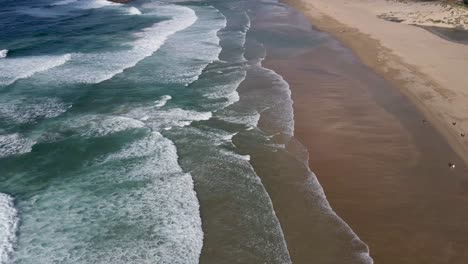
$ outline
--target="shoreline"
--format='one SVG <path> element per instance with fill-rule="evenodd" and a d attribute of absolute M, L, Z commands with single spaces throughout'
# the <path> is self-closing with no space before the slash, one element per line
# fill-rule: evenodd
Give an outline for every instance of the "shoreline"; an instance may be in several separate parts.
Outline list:
<path fill-rule="evenodd" d="M 352 30 L 329 17 L 320 16 L 319 26 L 312 18 L 313 25 L 322 31 L 335 30 L 330 34 L 339 40 L 311 46 L 286 57 L 287 51 L 268 47 L 264 66 L 278 73 L 289 83 L 294 103 L 295 136 L 309 151 L 309 166 L 316 175 L 332 208 L 369 247 L 371 257 L 380 264 L 464 263 L 468 256 L 466 251 L 468 230 L 468 180 L 466 176 L 468 169 L 459 153 L 464 150 L 453 148 L 454 142 L 447 142 L 453 131 L 444 132 L 445 124 L 438 121 L 440 117 L 426 118 L 431 110 L 423 104 L 415 104 L 413 95 L 401 87 L 408 88 L 415 79 L 401 80 L 401 71 L 393 72 L 388 68 L 392 58 L 379 57 L 385 50 L 379 42 L 356 30 L 342 34 L 341 30 Z M 281 223 L 294 263 L 311 263 L 311 250 L 294 247 L 309 243 L 306 235 L 294 230 L 300 227 L 282 214 L 282 210 L 290 205 L 275 201 L 275 194 L 278 190 L 269 191 Z M 423 75 L 411 68 L 410 74 L 419 81 L 426 81 Z M 447 165 L 450 160 L 457 165 L 455 170 L 450 170 Z M 361 55 L 352 48 L 362 48 Z M 342 46 L 339 42 L 343 43 L 354 51 Z M 300 2 L 294 0 L 296 9 Z"/>
<path fill-rule="evenodd" d="M 468 94 L 464 90 L 465 83 L 468 83 L 468 76 L 464 71 L 468 65 L 468 46 L 446 40 L 423 28 L 408 24 L 391 22 L 377 17 L 378 13 L 371 13 L 370 8 L 380 7 L 377 12 L 388 11 L 381 6 L 388 5 L 389 10 L 395 2 L 385 0 L 379 0 L 371 4 L 360 1 L 352 3 L 342 0 L 332 2 L 320 0 L 283 0 L 288 4 L 303 12 L 313 24 L 317 28 L 330 34 L 352 50 L 362 63 L 371 68 L 390 82 L 414 103 L 424 116 L 445 138 L 464 161 L 468 165 L 468 135 L 468 126 Z M 361 12 L 362 19 L 354 19 L 352 13 Z M 398 37 L 406 40 L 399 43 Z M 374 24 L 366 28 L 365 24 Z"/>

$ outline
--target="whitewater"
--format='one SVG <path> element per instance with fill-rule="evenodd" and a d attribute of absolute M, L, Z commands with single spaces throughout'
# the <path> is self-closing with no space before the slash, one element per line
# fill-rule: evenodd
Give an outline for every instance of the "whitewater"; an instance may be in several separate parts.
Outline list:
<path fill-rule="evenodd" d="M 273 155 L 293 156 L 288 147 L 294 139 L 294 118 L 289 84 L 279 74 L 261 65 L 267 54 L 259 36 L 267 39 L 276 35 L 276 29 L 264 28 L 257 14 L 260 7 L 281 8 L 276 1 L 253 2 L 249 1 L 135 1 L 129 4 L 117 4 L 102 0 L 25 0 L 20 3 L 9 0 L 8 5 L 0 6 L 0 11 L 6 14 L 0 20 L 6 26 L 0 35 L 0 125 L 0 263 L 242 263 L 292 263 L 290 250 L 269 189 L 261 175 L 269 168 L 257 165 Z M 328 230 L 333 234 L 345 231 L 359 243 L 357 236 L 331 209 L 318 182 L 304 160 L 294 157 L 300 164 L 277 161 L 286 167 L 305 169 L 310 180 L 310 188 L 318 198 L 316 206 L 323 208 L 324 216 L 338 219 L 337 230 Z M 368 252 L 360 252 L 365 260 Z"/>

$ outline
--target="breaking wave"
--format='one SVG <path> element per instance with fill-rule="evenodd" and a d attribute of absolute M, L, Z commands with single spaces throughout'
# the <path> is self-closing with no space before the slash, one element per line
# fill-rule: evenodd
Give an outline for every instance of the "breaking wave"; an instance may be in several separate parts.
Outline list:
<path fill-rule="evenodd" d="M 18 222 L 17 215 L 17 211 L 14 206 L 12 197 L 6 194 L 0 193 L 0 263 L 9 263 L 10 259 L 16 239 L 16 233 Z"/>
<path fill-rule="evenodd" d="M 46 71 L 56 67 L 64 64 L 71 59 L 71 54 L 66 54 L 61 56 L 42 56 L 30 57 L 7 59 L 0 61 L 0 85 L 7 85 L 11 84 L 20 79 L 30 77 L 37 73 Z"/>
<path fill-rule="evenodd" d="M 71 62 L 45 75 L 44 78 L 66 83 L 98 83 L 107 80 L 129 68 L 133 67 L 140 61 L 156 52 L 165 42 L 169 36 L 192 25 L 197 19 L 195 12 L 191 9 L 187 7 L 171 5 L 166 6 L 154 4 L 148 4 L 143 7 L 154 11 L 151 14 L 170 17 L 170 19 L 157 23 L 135 34 L 136 40 L 132 42 L 128 43 L 129 49 L 113 52 L 94 53 L 82 54 L 81 53 L 73 54 Z"/>
<path fill-rule="evenodd" d="M 8 51 L 7 49 L 2 49 L 4 50 L 0 50 L 0 59 L 5 58 L 7 57 Z"/>

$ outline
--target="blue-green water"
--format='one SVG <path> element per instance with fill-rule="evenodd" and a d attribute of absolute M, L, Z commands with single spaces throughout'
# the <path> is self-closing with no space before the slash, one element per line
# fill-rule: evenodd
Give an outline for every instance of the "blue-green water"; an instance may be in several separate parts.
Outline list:
<path fill-rule="evenodd" d="M 274 31 L 254 30 L 256 37 L 249 37 L 251 22 L 264 5 L 272 12 L 280 12 L 283 6 L 274 2 L 212 0 L 200 1 L 136 1 L 129 5 L 112 4 L 102 0 L 18 0 L 7 0 L 0 7 L 0 51 L 0 120 L 0 263 L 197 263 L 202 260 L 207 263 L 290 263 L 291 259 L 285 238 L 268 193 L 249 161 L 251 155 L 286 155 L 286 146 L 293 136 L 293 114 L 289 86 L 278 74 L 260 65 L 266 53 L 261 41 L 271 41 L 284 45 Z M 248 76 L 255 81 L 242 94 L 237 90 Z M 307 45 L 321 39 L 301 39 L 296 45 Z M 240 148 L 232 142 L 237 134 L 246 147 Z M 320 205 L 326 215 L 334 217 L 328 206 Z M 263 115 L 268 121 L 259 129 L 259 119 Z M 324 197 L 318 185 L 316 196 Z"/>

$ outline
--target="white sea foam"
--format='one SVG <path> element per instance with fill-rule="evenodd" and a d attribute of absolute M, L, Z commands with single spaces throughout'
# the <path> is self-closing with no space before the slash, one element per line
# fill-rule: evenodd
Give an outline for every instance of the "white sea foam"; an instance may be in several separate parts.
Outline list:
<path fill-rule="evenodd" d="M 207 127 L 202 130 L 204 131 L 198 130 L 197 133 L 199 134 L 203 134 L 203 137 L 208 138 L 209 138 L 210 143 L 216 146 L 224 145 L 228 145 L 233 146 L 232 139 L 236 134 L 237 136 L 238 132 L 229 132 L 222 130 L 210 128 Z"/>
<path fill-rule="evenodd" d="M 0 193 L 0 263 L 5 264 L 10 263 L 10 259 L 16 239 L 16 233 L 18 220 L 17 217 L 17 211 L 14 206 L 12 197 L 6 194 Z"/>
<path fill-rule="evenodd" d="M 248 12 L 244 12 L 244 16 L 245 16 L 247 22 L 244 29 L 244 32 L 248 32 L 250 30 L 251 26 L 251 21 L 250 16 L 246 13 Z"/>
<path fill-rule="evenodd" d="M 130 129 L 140 128 L 144 128 L 145 124 L 141 121 L 125 117 L 117 116 L 108 118 L 102 119 L 97 118 L 88 122 L 86 131 L 83 131 L 86 135 L 91 136 L 103 136 L 116 133 Z"/>
<path fill-rule="evenodd" d="M 267 111 L 271 111 L 274 118 L 270 118 L 275 124 L 276 128 L 282 132 L 291 136 L 294 134 L 294 119 L 293 102 L 291 98 L 291 91 L 288 83 L 284 80 L 282 76 L 278 74 L 273 70 L 262 67 L 266 72 L 272 82 L 272 86 L 270 90 L 274 90 L 275 96 L 270 99 L 272 107 L 271 107 L 261 112 Z"/>
<path fill-rule="evenodd" d="M 88 9 L 93 9 L 102 8 L 108 6 L 120 6 L 123 4 L 115 3 L 110 1 L 104 0 L 83 0 L 79 1 L 75 1 L 71 3 L 77 3 L 77 5 L 75 5 L 79 8 Z"/>
<path fill-rule="evenodd" d="M 145 130 L 149 130 L 145 124 L 139 120 L 123 116 L 113 115 L 84 115 L 80 116 L 74 116 L 66 120 L 55 120 L 51 122 L 45 123 L 43 127 L 33 137 L 35 142 L 55 142 L 71 135 L 78 135 L 82 137 L 92 138 L 109 136 L 129 130 L 135 130 L 140 129 Z"/>
<path fill-rule="evenodd" d="M 142 13 L 138 8 L 134 7 L 128 7 L 125 5 L 118 3 L 113 2 L 106 0 L 79 0 L 81 1 L 75 0 L 61 0 L 50 5 L 53 6 L 59 6 L 70 5 L 74 7 L 74 8 L 85 9 L 97 9 L 107 7 L 118 7 L 123 9 L 127 14 L 132 15 L 141 15 Z"/>
<path fill-rule="evenodd" d="M 240 98 L 237 89 L 241 83 L 245 80 L 246 76 L 245 58 L 243 56 L 243 52 L 237 52 L 240 54 L 229 54 L 229 62 L 218 60 L 215 67 L 207 68 L 205 72 L 212 75 L 215 73 L 223 75 L 218 76 L 214 75 L 213 81 L 205 86 L 204 96 L 210 99 L 226 99 L 226 101 L 222 101 L 218 100 L 214 102 L 216 109 L 225 108 L 237 102 Z M 218 33 L 223 36 L 224 41 L 229 43 L 230 47 L 234 46 L 240 50 L 242 50 L 244 46 L 246 33 L 250 27 L 246 27 L 243 32 L 238 32 L 239 34 L 228 30 L 229 34 L 225 34 L 224 32 Z M 218 22 L 220 27 L 226 27 L 226 19 L 224 16 L 217 18 L 212 15 Z M 249 17 L 245 14 L 245 21 L 249 22 Z"/>
<path fill-rule="evenodd" d="M 193 56 L 192 46 L 188 45 L 182 45 L 177 49 L 187 54 L 191 54 L 191 57 L 200 61 L 204 61 L 203 66 L 194 68 L 190 71 L 186 71 L 186 75 L 192 75 L 193 77 L 186 79 L 186 86 L 198 80 L 204 69 L 212 62 L 219 59 L 219 55 L 221 51 L 221 47 L 219 44 L 220 38 L 219 40 L 218 34 L 219 30 L 225 28 L 227 24 L 227 19 L 220 11 L 212 6 L 208 6 L 200 10 L 198 10 L 206 21 L 197 25 L 194 31 L 190 34 L 185 34 L 183 37 L 189 41 L 183 41 L 190 43 L 194 38 L 201 40 L 197 45 L 197 51 L 195 56 Z"/>
<path fill-rule="evenodd" d="M 8 157 L 9 156 L 27 153 L 31 151 L 32 147 L 35 143 L 35 141 L 24 137 L 18 134 L 8 134 L 4 135 L 0 135 L 0 158 Z"/>
<path fill-rule="evenodd" d="M 168 101 L 172 99 L 173 98 L 169 95 L 164 95 L 163 97 L 162 95 L 160 99 L 155 101 L 155 106 L 158 107 L 163 107 Z"/>
<path fill-rule="evenodd" d="M 293 112 L 291 94 L 288 83 L 279 75 L 272 70 L 264 68 L 259 64 L 248 67 L 254 79 L 258 77 L 264 79 L 264 84 L 260 85 L 257 89 L 251 89 L 243 92 L 242 100 L 231 108 L 227 108 L 217 112 L 218 116 L 223 120 L 234 123 L 243 124 L 249 126 L 257 126 L 261 116 L 270 120 L 263 129 L 268 133 L 276 133 L 280 132 L 288 137 L 292 137 L 294 132 L 294 117 Z"/>
<path fill-rule="evenodd" d="M 133 109 L 124 115 L 134 119 L 138 119 L 147 125 L 147 126 L 156 131 L 161 131 L 161 129 L 176 127 L 182 127 L 190 125 L 194 121 L 209 120 L 212 116 L 212 112 L 201 112 L 189 110 L 185 110 L 180 108 L 174 108 L 162 110 L 157 106 L 149 106 L 147 107 L 142 107 Z"/>
<path fill-rule="evenodd" d="M 20 100 L 9 100 L 6 102 L 0 102 L 0 118 L 5 119 L 17 123 L 29 123 L 42 118 L 52 118 L 58 116 L 66 111 L 66 110 L 72 106 L 64 103 L 60 100 L 56 98 L 33 98 L 35 99 L 28 100 L 24 99 Z"/>
<path fill-rule="evenodd" d="M 237 91 L 234 91 L 226 95 L 223 96 L 227 99 L 227 102 L 225 106 L 226 107 L 240 100 L 240 99 L 239 95 Z"/>
<path fill-rule="evenodd" d="M 90 137 L 98 137 L 110 135 L 131 129 L 144 128 L 147 126 L 144 123 L 138 120 L 132 118 L 121 116 L 92 115 L 91 115 L 74 118 L 66 122 L 63 127 L 59 128 L 59 130 L 72 130 L 78 133 L 83 136 Z"/>
<path fill-rule="evenodd" d="M 374 262 L 370 254 L 368 245 L 363 242 L 359 237 L 345 221 L 338 216 L 329 203 L 327 199 L 324 191 L 321 185 L 318 180 L 317 176 L 312 172 L 309 166 L 309 159 L 308 152 L 303 145 L 299 146 L 304 149 L 302 152 L 306 154 L 302 161 L 306 169 L 307 167 L 308 175 L 307 184 L 310 189 L 316 198 L 314 199 L 317 204 L 321 206 L 321 211 L 328 214 L 332 218 L 337 221 L 341 229 L 340 231 L 343 231 L 347 233 L 352 237 L 350 241 L 351 247 L 359 249 L 359 252 L 356 252 L 358 259 L 364 264 L 373 264 Z"/>
<path fill-rule="evenodd" d="M 217 145 L 222 138 L 230 140 L 232 133 L 204 126 L 188 128 L 174 132 L 181 140 L 178 145 L 183 144 L 186 150 L 195 149 L 205 155 L 186 155 L 182 158 L 190 169 L 194 170 L 194 176 L 203 179 L 205 190 L 198 194 L 202 197 L 218 200 L 228 199 L 237 205 L 232 207 L 228 205 L 217 214 L 211 215 L 213 222 L 222 223 L 226 216 L 236 215 L 239 221 L 235 232 L 230 229 L 225 229 L 221 234 L 212 234 L 214 239 L 222 239 L 224 235 L 229 235 L 231 231 L 237 235 L 232 240 L 240 244 L 249 243 L 263 245 L 266 240 L 269 245 L 252 248 L 250 253 L 254 252 L 261 256 L 267 257 L 261 260 L 266 263 L 291 263 L 281 227 L 267 193 L 259 178 L 248 161 L 251 157 L 237 153 L 227 146 L 218 147 L 213 145 Z M 232 262 L 239 261 L 245 263 L 252 263 L 252 258 L 242 256 L 244 250 L 233 244 L 229 251 L 234 250 L 239 252 L 233 255 L 225 255 Z M 263 231 L 259 233 L 255 232 L 259 227 Z M 209 180 L 214 175 L 217 180 Z M 242 234 L 238 237 L 240 228 Z"/>
<path fill-rule="evenodd" d="M 63 1 L 58 1 L 52 4 L 52 6 L 56 6 L 65 5 L 71 4 L 76 2 L 79 0 L 61 0 Z"/>
<path fill-rule="evenodd" d="M 100 137 L 112 135 L 121 132 L 133 129 L 149 129 L 156 131 L 168 130 L 174 127 L 182 127 L 190 125 L 193 121 L 208 120 L 212 116 L 211 112 L 200 112 L 176 108 L 164 110 L 157 106 L 148 106 L 133 109 L 127 112 L 122 112 L 117 115 L 86 115 L 72 118 L 66 121 L 61 120 L 47 125 L 46 132 L 39 136 L 39 141 L 54 141 L 61 138 L 64 133 L 72 132 L 85 137 Z"/>
<path fill-rule="evenodd" d="M 241 83 L 245 80 L 246 76 L 246 69 L 241 69 L 230 74 L 226 74 L 222 77 L 225 79 L 230 78 L 233 80 L 226 84 L 215 85 L 209 86 L 209 92 L 205 95 L 207 98 L 214 99 L 225 98 L 227 101 L 221 107 L 224 108 L 229 106 L 236 102 L 240 99 L 237 89 Z"/>
<path fill-rule="evenodd" d="M 183 34 L 176 34 L 165 44 L 164 51 L 178 55 L 172 56 L 170 61 L 161 62 L 160 66 L 155 68 L 154 75 L 160 81 L 168 83 L 178 83 L 187 86 L 199 79 L 202 72 L 212 62 L 217 60 L 221 50 L 217 33 L 220 29 L 224 28 L 226 24 L 226 19 L 218 10 L 211 6 L 204 6 L 202 7 L 193 7 L 199 17 L 197 21 L 189 28 L 185 30 Z M 193 47 L 197 47 L 195 53 Z"/>
<path fill-rule="evenodd" d="M 219 116 L 222 120 L 233 123 L 237 124 L 241 124 L 245 125 L 249 127 L 257 127 L 260 119 L 260 113 L 256 112 L 257 111 L 251 112 L 240 113 L 236 111 L 227 110 L 223 110 L 223 112 L 222 116 Z"/>
<path fill-rule="evenodd" d="M 199 206 L 190 174 L 184 173 L 178 163 L 177 149 L 173 143 L 158 133 L 149 133 L 141 139 L 129 143 L 100 163 L 78 172 L 77 177 L 72 177 L 66 181 L 60 180 L 50 182 L 50 186 L 46 191 L 39 194 L 41 198 L 21 202 L 24 214 L 22 218 L 22 233 L 29 234 L 20 240 L 16 256 L 19 263 L 93 263 L 102 264 L 113 263 L 117 264 L 134 263 L 148 264 L 153 263 L 181 263 L 194 264 L 198 263 L 203 241 L 203 234 L 199 212 Z"/>
<path fill-rule="evenodd" d="M 62 0 L 51 4 L 51 6 L 66 6 L 64 5 L 70 6 L 74 8 L 81 9 L 98 9 L 106 7 L 120 7 L 125 6 L 122 4 L 113 2 L 106 0 Z"/>
<path fill-rule="evenodd" d="M 141 159 L 146 157 L 147 159 L 134 170 L 129 176 L 135 179 L 143 175 L 147 175 L 153 178 L 153 184 L 146 194 L 148 200 L 154 201 L 153 204 L 159 204 L 155 209 L 160 213 L 154 216 L 156 219 L 155 223 L 167 223 L 167 225 L 157 227 L 155 231 L 159 233 L 158 241 L 168 240 L 153 250 L 159 251 L 158 256 L 162 256 L 161 263 L 198 263 L 199 255 L 201 251 L 203 237 L 198 201 L 195 194 L 191 175 L 183 172 L 178 163 L 178 159 L 177 150 L 174 144 L 157 132 L 152 132 L 149 136 L 131 144 L 118 153 L 109 157 L 109 159 L 114 160 L 132 159 L 137 158 Z M 150 264 L 154 259 L 147 260 Z"/>
<path fill-rule="evenodd" d="M 90 53 L 80 53 L 68 54 L 61 56 L 35 56 L 20 58 L 0 60 L 0 85 L 7 85 L 12 83 L 19 79 L 30 77 L 37 73 L 46 71 L 48 72 L 40 75 L 46 82 L 63 82 L 68 83 L 72 82 L 91 83 L 98 83 L 107 80 L 129 68 L 135 66 L 138 62 L 151 55 L 163 45 L 169 36 L 192 25 L 198 19 L 195 13 L 191 8 L 175 5 L 164 5 L 153 3 L 142 6 L 147 10 L 153 10 L 148 12 L 149 15 L 167 16 L 169 19 L 155 24 L 135 34 L 136 40 L 126 44 L 131 48 L 116 52 Z M 100 1 L 84 1 L 79 4 L 84 8 L 95 8 L 115 4 L 105 0 Z M 70 63 L 64 63 L 70 60 Z M 56 67 L 62 65 L 62 67 Z"/>
<path fill-rule="evenodd" d="M 64 64 L 71 59 L 71 55 L 69 54 L 58 56 L 38 56 L 8 59 L 0 60 L 0 85 L 8 85 L 14 82 L 19 79 L 26 78 L 30 77 L 37 73 L 42 72 L 49 70 L 53 68 Z"/>
<path fill-rule="evenodd" d="M 219 152 L 223 155 L 227 157 L 231 160 L 237 159 L 238 160 L 241 162 L 246 161 L 244 162 L 249 162 L 251 158 L 251 156 L 249 155 L 243 155 L 230 151 L 222 149 Z M 256 174 L 254 175 L 257 177 L 258 177 Z M 258 179 L 260 179 L 259 177 Z"/>
<path fill-rule="evenodd" d="M 282 76 L 278 74 L 273 70 L 262 67 L 260 59 L 256 69 L 264 73 L 271 80 L 272 85 L 264 95 L 263 97 L 269 106 L 265 108 L 261 111 L 262 115 L 268 115 L 268 119 L 272 121 L 273 131 L 278 131 L 293 136 L 294 134 L 294 121 L 293 102 L 291 98 L 291 91 L 288 83 L 284 80 Z M 306 154 L 301 160 L 307 170 L 308 174 L 307 184 L 311 191 L 311 194 L 315 196 L 314 203 L 320 206 L 320 210 L 335 221 L 341 230 L 349 234 L 351 238 L 350 241 L 351 247 L 360 249 L 357 256 L 362 263 L 368 264 L 372 264 L 373 260 L 370 255 L 368 246 L 362 241 L 346 222 L 339 217 L 332 208 L 327 199 L 325 193 L 316 176 L 311 170 L 308 163 L 309 160 L 308 153 L 304 146 L 298 143 L 297 148 L 302 148 L 301 152 Z M 287 147 L 282 144 L 268 144 L 273 147 L 285 149 Z M 277 133 L 270 136 L 270 138 L 275 136 Z"/>
<path fill-rule="evenodd" d="M 72 63 L 56 69 L 45 77 L 63 82 L 98 83 L 110 79 L 117 74 L 121 73 L 126 69 L 135 66 L 138 62 L 151 55 L 163 45 L 169 36 L 192 25 L 198 19 L 194 11 L 187 7 L 171 5 L 167 6 L 154 4 L 147 4 L 143 6 L 148 10 L 154 10 L 148 14 L 155 14 L 169 17 L 170 19 L 155 24 L 135 34 L 137 40 L 126 44 L 131 48 L 116 52 L 91 53 L 87 54 L 73 54 Z"/>
<path fill-rule="evenodd" d="M 197 45 L 198 49 L 195 59 L 205 61 L 204 66 L 196 68 L 190 73 L 195 77 L 187 80 L 187 84 L 193 83 L 194 81 L 198 80 L 203 71 L 207 65 L 218 59 L 221 51 L 221 47 L 219 43 L 218 31 L 226 27 L 227 23 L 226 17 L 216 9 L 213 7 L 207 10 L 203 10 L 203 12 L 210 12 L 209 16 L 206 16 L 210 19 L 208 23 L 203 23 L 204 26 L 199 26 L 195 32 L 198 32 L 196 37 L 194 36 L 187 35 L 184 37 L 194 37 L 203 40 L 203 42 Z M 189 49 L 192 49 L 188 46 L 185 46 Z M 205 16 L 207 14 L 202 14 Z"/>
<path fill-rule="evenodd" d="M 7 57 L 8 51 L 7 49 L 2 49 L 4 50 L 0 50 L 0 59 L 5 58 Z"/>
<path fill-rule="evenodd" d="M 128 7 L 128 14 L 133 15 L 141 15 L 142 13 L 138 8 L 134 7 L 130 7 L 129 9 Z"/>

